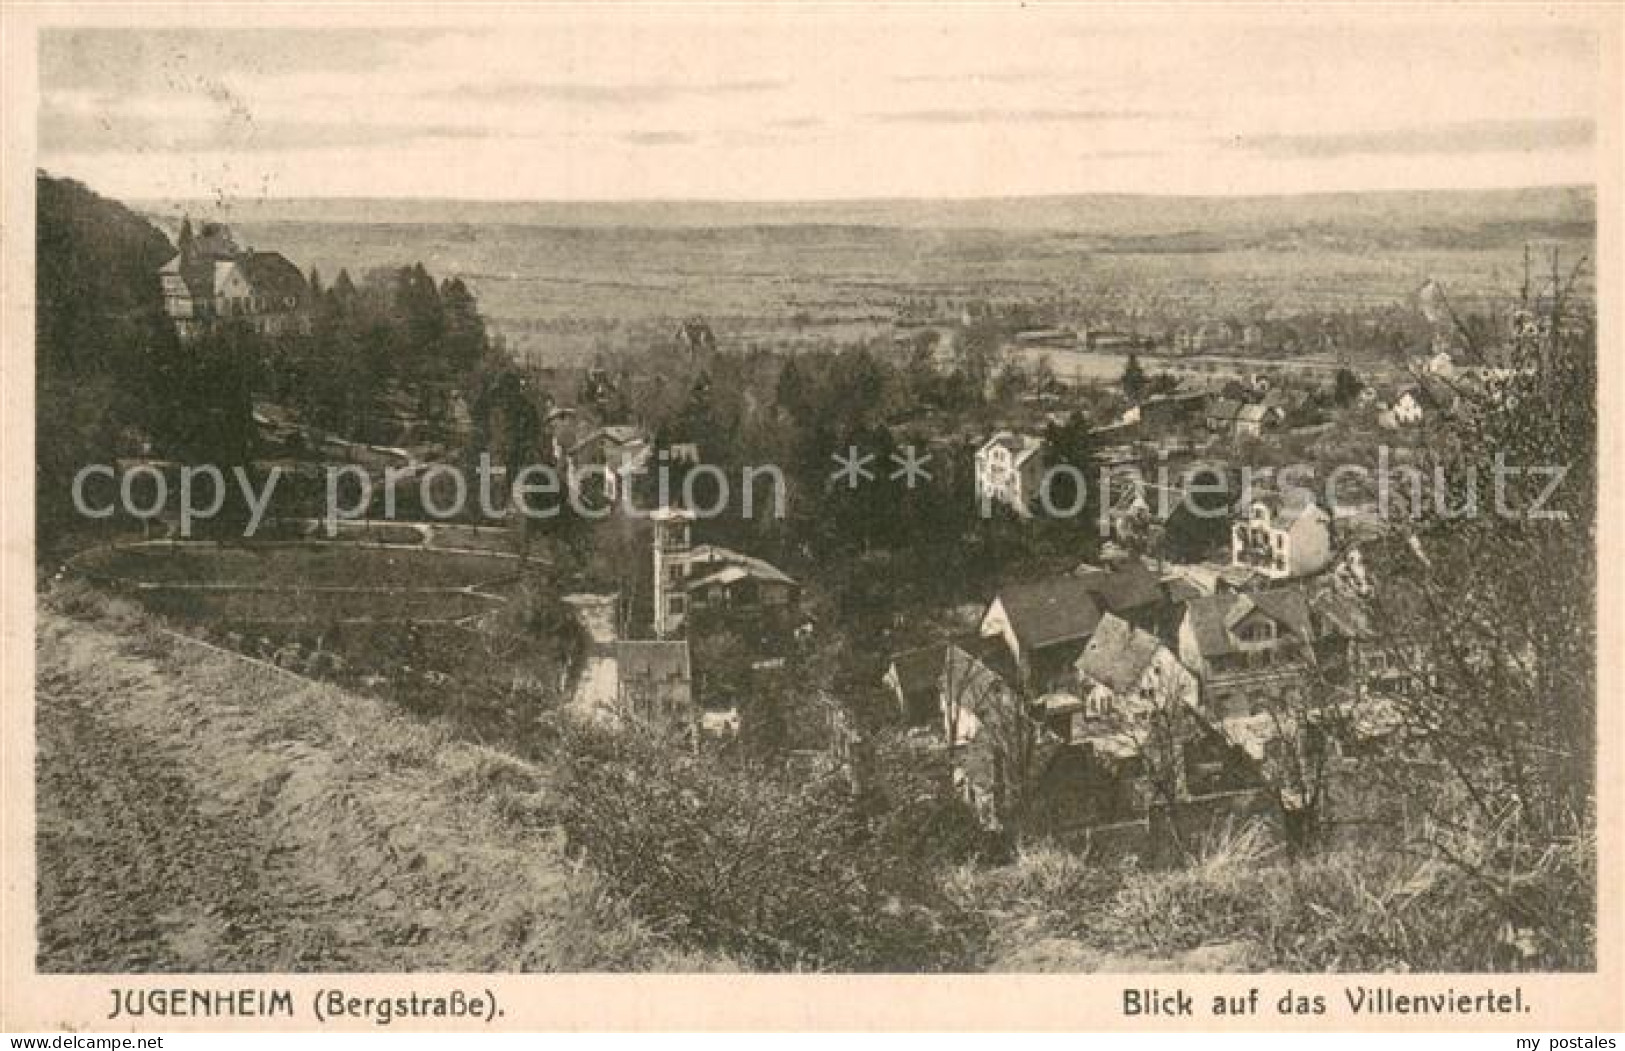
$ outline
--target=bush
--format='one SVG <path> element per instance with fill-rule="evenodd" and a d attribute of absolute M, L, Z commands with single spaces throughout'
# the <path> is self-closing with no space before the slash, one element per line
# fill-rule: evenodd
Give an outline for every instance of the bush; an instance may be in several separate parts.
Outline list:
<path fill-rule="evenodd" d="M 866 814 L 839 777 L 798 786 L 775 778 L 762 769 L 733 766 L 661 738 L 573 728 L 565 733 L 562 823 L 570 842 L 653 927 L 682 944 L 724 952 L 763 968 L 785 970 L 963 970 L 981 940 L 974 915 L 955 906 L 941 891 L 933 866 L 883 835 L 886 824 Z"/>
<path fill-rule="evenodd" d="M 1047 849 L 1028 850 L 1011 867 L 995 870 L 960 869 L 948 882 L 955 899 L 997 921 L 1003 945 L 1029 944 L 1043 936 L 1067 938 L 1120 960 L 1175 959 L 1205 946 L 1243 944 L 1248 967 L 1287 972 L 1425 971 L 1440 972 L 1588 970 L 1595 967 L 1593 842 L 1586 836 L 1517 860 L 1515 875 L 1505 870 L 1516 843 L 1497 835 L 1462 835 L 1457 858 L 1357 845 L 1303 857 L 1277 852 L 1255 827 L 1246 826 L 1182 870 L 1144 872 L 1127 863 L 1104 869 L 1068 853 Z"/>

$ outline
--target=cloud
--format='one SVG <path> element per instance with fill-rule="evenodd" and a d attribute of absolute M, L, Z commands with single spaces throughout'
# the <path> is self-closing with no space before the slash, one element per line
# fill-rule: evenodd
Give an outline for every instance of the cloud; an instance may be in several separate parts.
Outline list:
<path fill-rule="evenodd" d="M 97 113 L 67 107 L 46 100 L 39 117 L 39 147 L 44 153 L 105 154 L 128 153 L 270 152 L 321 148 L 377 146 L 428 140 L 487 138 L 493 133 L 471 126 L 404 124 L 358 124 L 279 119 L 257 119 L 245 108 L 232 108 L 214 116 L 160 117 L 115 111 L 111 106 Z"/>
<path fill-rule="evenodd" d="M 1094 123 L 1121 120 L 1167 117 L 1172 114 L 1131 109 L 1000 108 L 983 107 L 955 109 L 922 109 L 872 113 L 868 118 L 884 123 L 958 125 L 998 123 Z"/>
<path fill-rule="evenodd" d="M 667 101 L 687 97 L 709 97 L 760 93 L 780 90 L 790 83 L 785 80 L 755 79 L 696 84 L 673 82 L 610 83 L 513 81 L 496 83 L 469 83 L 439 94 L 445 98 L 520 105 L 547 102 L 561 102 L 588 105 L 630 105 Z"/>
<path fill-rule="evenodd" d="M 1581 118 L 1470 121 L 1402 128 L 1349 132 L 1318 132 L 1238 136 L 1228 141 L 1238 148 L 1277 158 L 1331 158 L 1355 155 L 1409 155 L 1547 151 L 1576 149 L 1591 145 L 1595 139 L 1595 122 Z"/>
<path fill-rule="evenodd" d="M 294 30 L 276 29 L 196 30 L 46 29 L 39 36 L 39 74 L 41 89 L 92 90 L 119 93 L 185 89 L 245 74 L 273 76 L 318 72 L 346 73 L 391 63 L 414 45 L 438 34 L 429 30 Z"/>
<path fill-rule="evenodd" d="M 818 117 L 810 116 L 796 116 L 775 119 L 768 121 L 765 125 L 770 128 L 786 130 L 800 130 L 821 127 L 825 126 L 825 121 Z"/>
<path fill-rule="evenodd" d="M 626 133 L 620 136 L 621 141 L 638 146 L 663 146 L 689 144 L 698 140 L 694 134 L 678 131 L 637 131 Z"/>
<path fill-rule="evenodd" d="M 1077 159 L 1088 160 L 1119 160 L 1169 156 L 1169 152 L 1164 150 L 1140 149 L 1104 149 L 1100 150 L 1083 151 L 1074 155 Z"/>
<path fill-rule="evenodd" d="M 976 84 L 981 83 L 1014 84 L 1056 80 L 1056 74 L 1042 71 L 1031 70 L 1027 71 L 972 71 L 945 73 L 896 74 L 890 78 L 893 82 L 909 84 Z"/>

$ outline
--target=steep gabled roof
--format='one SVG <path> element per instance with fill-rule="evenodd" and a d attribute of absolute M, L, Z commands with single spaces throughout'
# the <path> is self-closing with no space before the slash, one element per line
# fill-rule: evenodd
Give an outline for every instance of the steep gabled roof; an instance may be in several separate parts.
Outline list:
<path fill-rule="evenodd" d="M 1270 491 L 1260 492 L 1253 497 L 1252 504 L 1261 504 L 1270 510 L 1272 525 L 1282 529 L 1290 529 L 1300 519 L 1306 516 L 1317 517 L 1329 523 L 1332 517 L 1316 501 L 1313 493 L 1302 489 L 1289 489 L 1284 492 Z"/>
<path fill-rule="evenodd" d="M 1085 640 L 1094 632 L 1103 615 L 1110 613 L 1123 616 L 1141 612 L 1162 601 L 1162 592 L 1156 577 L 1140 561 L 1134 560 L 1108 570 L 1088 568 L 1070 576 L 1002 588 L 996 597 L 1020 642 L 1028 649 L 1038 649 L 1064 642 Z"/>
<path fill-rule="evenodd" d="M 215 259 L 193 254 L 181 253 L 174 256 L 159 270 L 161 275 L 177 275 L 182 279 L 191 298 L 198 300 L 212 299 L 214 294 Z"/>
<path fill-rule="evenodd" d="M 1162 592 L 1156 576 L 1139 559 L 1133 559 L 1107 570 L 1093 569 L 1076 573 L 1077 578 L 1097 599 L 1106 610 L 1119 615 L 1146 609 L 1162 600 Z"/>
<path fill-rule="evenodd" d="M 1313 622 L 1307 599 L 1302 589 L 1294 586 L 1247 593 L 1223 592 L 1198 597 L 1186 603 L 1186 615 L 1202 656 L 1208 658 L 1227 655 L 1237 650 L 1232 631 L 1239 623 L 1254 612 L 1260 613 L 1286 628 L 1294 637 L 1306 642 L 1315 639 Z"/>
<path fill-rule="evenodd" d="M 1234 648 L 1229 632 L 1229 619 L 1233 609 L 1241 603 L 1251 604 L 1246 596 L 1232 592 L 1219 592 L 1190 600 L 1186 605 L 1186 618 L 1201 654 L 1205 659 L 1230 654 Z"/>
<path fill-rule="evenodd" d="M 987 440 L 978 450 L 979 454 L 987 451 L 996 446 L 1007 449 L 1012 455 L 1018 465 L 1029 459 L 1044 447 L 1043 439 L 1026 435 L 1022 435 L 1009 431 L 1000 431 Z"/>
<path fill-rule="evenodd" d="M 1067 641 L 1083 640 L 1094 630 L 1104 612 L 1093 590 L 1077 577 L 1063 577 L 1042 582 L 1012 586 L 1002 589 L 997 596 L 1012 629 L 1024 647 L 1035 649 Z"/>
<path fill-rule="evenodd" d="M 1334 636 L 1356 641 L 1375 638 L 1375 631 L 1371 621 L 1371 612 L 1368 604 L 1327 584 L 1315 588 L 1309 596 L 1309 605 L 1318 638 Z"/>
<path fill-rule="evenodd" d="M 1159 640 L 1149 633 L 1135 628 L 1120 618 L 1108 613 L 1101 620 L 1088 644 L 1074 666 L 1082 678 L 1104 685 L 1117 694 L 1129 694 L 1137 689 L 1146 671 L 1151 665 L 1161 647 Z"/>
<path fill-rule="evenodd" d="M 988 658 L 992 653 L 984 644 L 967 640 L 959 640 L 947 646 L 943 663 L 944 695 L 951 703 L 962 705 L 973 711 L 983 711 L 987 704 L 1001 702 L 1009 692 L 1010 676 L 996 667 L 997 661 Z"/>
<path fill-rule="evenodd" d="M 1312 619 L 1306 595 L 1302 588 L 1294 586 L 1259 591 L 1250 596 L 1258 609 L 1277 623 L 1286 627 L 1301 640 L 1310 641 L 1315 637 Z"/>
<path fill-rule="evenodd" d="M 235 264 L 256 294 L 273 299 L 279 308 L 285 306 L 285 300 L 292 299 L 295 305 L 305 302 L 308 294 L 308 286 L 299 268 L 279 252 L 246 252 L 236 258 Z"/>
<path fill-rule="evenodd" d="M 619 446 L 631 446 L 646 442 L 645 436 L 638 428 L 625 425 L 598 426 L 577 439 L 568 451 L 573 455 L 596 441 Z"/>
<path fill-rule="evenodd" d="M 696 545 L 688 556 L 689 565 L 696 567 L 715 567 L 707 577 L 695 580 L 691 586 L 698 586 L 710 582 L 724 570 L 732 569 L 737 571 L 726 578 L 730 581 L 748 577 L 772 583 L 795 585 L 794 579 L 764 560 L 717 545 Z"/>

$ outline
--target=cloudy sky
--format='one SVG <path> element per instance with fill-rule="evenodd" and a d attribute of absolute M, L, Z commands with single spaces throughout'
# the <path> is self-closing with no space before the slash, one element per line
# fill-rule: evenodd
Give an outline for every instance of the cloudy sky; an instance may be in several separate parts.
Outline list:
<path fill-rule="evenodd" d="M 978 8 L 957 10 L 821 8 L 745 12 L 720 8 L 542 9 L 508 25 L 405 29 L 43 30 L 39 44 L 39 164 L 120 197 L 434 197 L 535 200 L 672 198 L 781 200 L 1110 192 L 1263 193 L 1353 189 L 1510 186 L 1594 182 L 1599 40 L 1582 25 L 1535 14 L 1367 17 L 1339 24 L 1289 13 L 1220 18 L 1167 9 L 1156 21 L 1103 9 Z"/>

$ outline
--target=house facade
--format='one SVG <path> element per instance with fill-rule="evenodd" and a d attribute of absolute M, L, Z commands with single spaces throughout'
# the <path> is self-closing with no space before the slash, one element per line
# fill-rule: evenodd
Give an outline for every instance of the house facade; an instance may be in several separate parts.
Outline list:
<path fill-rule="evenodd" d="M 975 474 L 976 496 L 979 506 L 1002 504 L 1021 514 L 1026 514 L 1038 498 L 1045 468 L 1045 442 L 1039 438 L 1002 430 L 984 443 L 975 453 Z"/>
<path fill-rule="evenodd" d="M 225 325 L 240 325 L 264 336 L 310 331 L 310 289 L 298 267 L 279 253 L 240 249 L 226 226 L 206 223 L 194 237 L 188 224 L 182 231 L 179 251 L 159 271 L 166 313 L 182 340 L 192 340 Z"/>
<path fill-rule="evenodd" d="M 1200 682 L 1202 710 L 1216 723 L 1255 716 L 1268 709 L 1276 698 L 1302 690 L 1314 658 L 1315 629 L 1308 601 L 1302 589 L 1294 586 L 1248 593 L 1221 592 L 1188 600 L 1176 634 L 1179 660 Z"/>
<path fill-rule="evenodd" d="M 693 513 L 681 508 L 661 507 L 649 514 L 653 527 L 653 578 L 654 632 L 660 639 L 679 634 L 696 612 L 705 611 L 764 615 L 793 608 L 800 599 L 800 584 L 766 561 L 718 545 L 692 544 Z"/>
<path fill-rule="evenodd" d="M 1333 553 L 1329 514 L 1305 494 L 1300 497 L 1267 496 L 1254 500 L 1246 510 L 1245 517 L 1232 523 L 1231 533 L 1231 565 L 1250 569 L 1270 579 L 1285 579 L 1311 575 L 1325 569 L 1331 562 Z"/>
<path fill-rule="evenodd" d="M 689 647 L 685 640 L 620 640 L 609 644 L 616 678 L 615 685 L 616 708 L 622 714 L 645 722 L 672 725 L 686 725 L 694 722 L 698 714 L 693 695 Z"/>
<path fill-rule="evenodd" d="M 1004 587 L 992 600 L 981 618 L 978 635 L 1001 642 L 1020 681 L 1030 690 L 1041 692 L 1070 679 L 1072 663 L 1107 612 L 1140 627 L 1154 627 L 1164 596 L 1155 575 L 1136 559 L 1110 569 L 1089 568 L 1045 581 Z"/>
<path fill-rule="evenodd" d="M 1426 415 L 1427 400 L 1418 388 L 1407 388 L 1398 394 L 1389 409 L 1396 424 L 1403 426 L 1414 426 L 1421 423 Z"/>
<path fill-rule="evenodd" d="M 642 429 L 632 426 L 616 425 L 600 427 L 588 433 L 566 451 L 568 480 L 571 492 L 578 498 L 590 487 L 593 495 L 611 504 L 621 500 L 636 474 L 646 471 L 653 455 L 653 447 L 649 437 Z"/>
<path fill-rule="evenodd" d="M 1237 412 L 1234 424 L 1234 431 L 1236 435 L 1244 437 L 1260 437 L 1269 431 L 1277 430 L 1285 421 L 1285 412 L 1280 406 L 1266 401 L 1243 405 Z"/>
<path fill-rule="evenodd" d="M 796 603 L 800 593 L 799 583 L 768 562 L 718 545 L 696 545 L 685 560 L 688 575 L 686 584 L 690 611 L 715 610 L 762 613 L 788 609 Z"/>
<path fill-rule="evenodd" d="M 1148 719 L 1168 706 L 1196 708 L 1199 702 L 1199 687 L 1196 677 L 1158 637 L 1108 613 L 1075 663 L 1081 709 L 1074 715 L 1067 739 L 1074 741 L 1083 740 L 1096 733 L 1111 733 L 1118 727 L 1126 727 L 1131 731 L 1143 726 Z"/>

